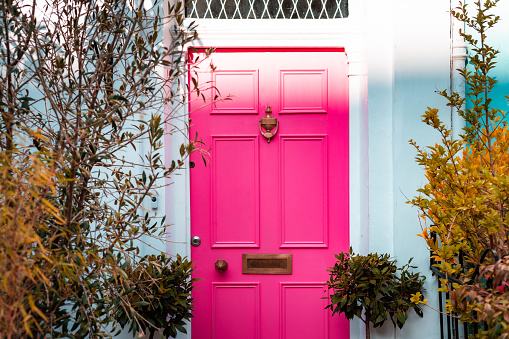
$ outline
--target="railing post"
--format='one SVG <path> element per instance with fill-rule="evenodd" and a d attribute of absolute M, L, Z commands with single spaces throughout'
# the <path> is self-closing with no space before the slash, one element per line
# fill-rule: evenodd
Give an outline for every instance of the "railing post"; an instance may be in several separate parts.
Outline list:
<path fill-rule="evenodd" d="M 443 303 L 442 292 L 438 292 L 439 294 L 439 303 L 440 321 L 440 331 L 441 339 L 444 339 L 444 321 L 443 316 L 444 318 L 443 307 L 442 308 Z M 437 275 L 438 288 L 440 288 L 440 280 L 438 276 Z"/>

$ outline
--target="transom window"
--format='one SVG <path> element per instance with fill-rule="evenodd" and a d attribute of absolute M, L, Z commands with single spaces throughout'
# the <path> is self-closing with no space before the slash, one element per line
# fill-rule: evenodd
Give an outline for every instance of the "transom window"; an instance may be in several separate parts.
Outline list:
<path fill-rule="evenodd" d="M 186 9 L 186 17 L 191 18 L 235 19 L 329 19 L 344 18 L 348 16 L 348 0 L 193 0 Z"/>

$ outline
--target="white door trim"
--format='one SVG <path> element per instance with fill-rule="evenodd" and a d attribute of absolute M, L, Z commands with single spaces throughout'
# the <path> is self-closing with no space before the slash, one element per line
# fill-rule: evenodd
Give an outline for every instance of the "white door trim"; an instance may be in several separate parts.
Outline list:
<path fill-rule="evenodd" d="M 368 228 L 368 182 L 368 99 L 366 41 L 365 8 L 366 0 L 349 2 L 349 18 L 328 20 L 270 19 L 253 20 L 245 19 L 225 20 L 203 19 L 186 19 L 186 25 L 195 20 L 198 26 L 199 39 L 192 45 L 210 47 L 340 47 L 346 50 L 349 66 L 349 165 L 350 219 L 349 223 L 350 237 L 350 244 L 357 253 L 366 252 L 369 245 Z M 172 253 L 179 253 L 190 257 L 190 237 L 192 236 L 190 226 L 190 207 L 189 170 L 184 170 L 177 176 L 171 178 L 172 185 L 166 189 L 166 221 L 173 225 L 168 234 L 167 250 Z M 164 154 L 174 158 L 178 158 L 178 146 L 186 140 L 180 135 L 174 134 L 165 138 L 166 150 Z M 351 338 L 359 337 L 359 323 L 351 321 Z M 187 107 L 184 107 L 179 116 L 187 116 Z M 188 338 L 179 334 L 179 338 Z"/>

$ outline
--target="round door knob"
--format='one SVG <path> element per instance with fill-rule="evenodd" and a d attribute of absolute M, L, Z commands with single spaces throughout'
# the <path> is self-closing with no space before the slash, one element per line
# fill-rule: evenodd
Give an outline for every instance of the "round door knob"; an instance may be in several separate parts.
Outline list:
<path fill-rule="evenodd" d="M 191 245 L 195 247 L 197 247 L 201 244 L 201 240 L 200 237 L 197 236 L 193 236 L 191 240 Z"/>
<path fill-rule="evenodd" d="M 219 260 L 217 260 L 215 264 L 215 268 L 217 271 L 222 273 L 228 269 L 228 264 L 225 260 L 221 259 Z"/>

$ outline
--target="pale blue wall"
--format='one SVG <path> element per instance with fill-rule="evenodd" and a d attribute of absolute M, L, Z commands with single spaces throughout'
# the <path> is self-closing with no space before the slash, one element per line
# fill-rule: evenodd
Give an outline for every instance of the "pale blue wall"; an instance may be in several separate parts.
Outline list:
<path fill-rule="evenodd" d="M 424 172 L 414 161 L 416 151 L 408 142 L 412 138 L 421 146 L 433 144 L 439 139 L 438 135 L 421 122 L 421 116 L 428 106 L 439 108 L 444 119 L 450 122 L 450 109 L 445 107 L 445 101 L 434 92 L 450 87 L 450 31 L 449 2 L 438 0 L 424 1 L 410 0 L 398 0 L 386 3 L 390 6 L 385 13 L 374 12 L 367 19 L 378 20 L 380 29 L 374 24 L 368 40 L 369 128 L 369 217 L 370 221 L 369 252 L 390 253 L 403 266 L 412 256 L 418 271 L 427 276 L 425 296 L 432 307 L 437 308 L 436 280 L 429 272 L 429 253 L 424 240 L 416 235 L 421 232 L 416 210 L 406 203 L 425 182 Z M 412 310 L 409 320 L 402 330 L 393 330 L 391 323 L 373 334 L 372 338 L 440 338 L 438 313 L 425 307 L 424 318 L 420 319 Z M 390 17 L 383 16 L 392 12 Z M 380 36 L 379 29 L 385 34 Z"/>

